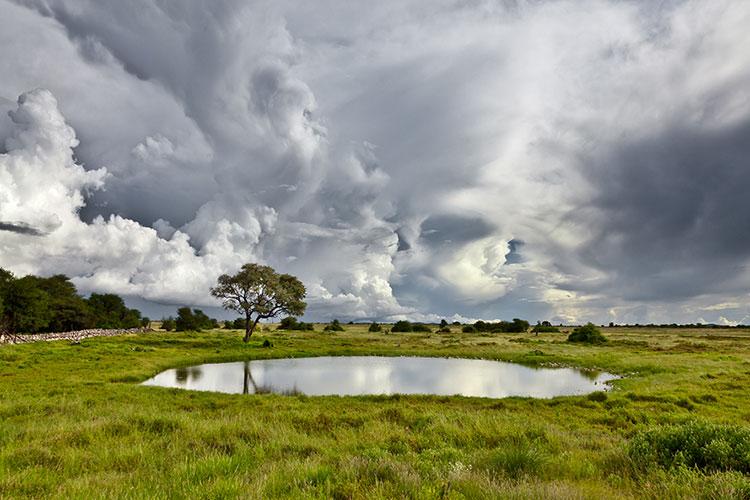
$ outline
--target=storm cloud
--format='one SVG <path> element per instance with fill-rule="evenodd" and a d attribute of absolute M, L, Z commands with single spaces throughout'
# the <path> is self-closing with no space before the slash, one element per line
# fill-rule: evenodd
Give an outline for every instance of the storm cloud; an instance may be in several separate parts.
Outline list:
<path fill-rule="evenodd" d="M 337 0 L 310 2 L 51 0 L 0 0 L 0 239 L 0 265 L 20 274 L 66 272 L 83 291 L 115 291 L 149 303 L 215 306 L 207 290 L 218 275 L 253 260 L 299 275 L 309 288 L 309 319 L 527 318 L 560 321 L 744 321 L 748 316 L 750 241 L 747 190 L 750 179 L 750 5 L 729 0 L 637 1 L 408 1 L 359 4 Z"/>

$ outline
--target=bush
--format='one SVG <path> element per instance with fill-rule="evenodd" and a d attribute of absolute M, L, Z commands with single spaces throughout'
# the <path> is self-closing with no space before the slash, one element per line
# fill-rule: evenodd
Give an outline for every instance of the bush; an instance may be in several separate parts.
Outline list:
<path fill-rule="evenodd" d="M 709 472 L 736 471 L 746 474 L 750 473 L 750 428 L 730 425 L 719 425 L 696 421 L 692 421 L 684 424 L 659 427 L 640 432 L 630 441 L 628 453 L 635 466 L 643 469 L 656 465 L 666 468 L 685 466 Z"/>
<path fill-rule="evenodd" d="M 446 326 L 447 327 L 442 327 L 437 330 L 437 333 L 451 333 L 451 329 L 450 328 Z"/>
<path fill-rule="evenodd" d="M 374 323 L 371 323 L 368 329 L 369 332 L 381 332 L 382 328 L 380 324 L 376 322 L 372 322 Z"/>
<path fill-rule="evenodd" d="M 324 331 L 344 331 L 344 329 L 341 325 L 338 319 L 334 319 L 332 322 L 324 327 Z"/>
<path fill-rule="evenodd" d="M 466 325 L 462 327 L 462 332 L 465 333 L 477 333 L 477 329 L 473 326 L 471 325 Z"/>
<path fill-rule="evenodd" d="M 391 329 L 392 332 L 412 332 L 413 330 L 412 324 L 408 321 L 402 321 L 397 321 L 393 326 Z"/>
<path fill-rule="evenodd" d="M 569 336 L 567 340 L 569 342 L 573 342 L 593 344 L 601 344 L 607 342 L 607 339 L 603 336 L 598 328 L 593 323 L 589 323 L 585 325 L 574 329 Z"/>
<path fill-rule="evenodd" d="M 504 321 L 490 323 L 480 320 L 474 323 L 475 330 L 479 332 L 502 333 L 522 333 L 527 331 L 529 327 L 528 321 L 517 318 L 514 318 L 512 322 Z"/>
<path fill-rule="evenodd" d="M 541 333 L 559 333 L 559 328 L 555 326 L 551 325 L 550 321 L 542 321 L 544 322 L 539 322 L 533 327 L 532 332 L 536 334 Z"/>
<path fill-rule="evenodd" d="M 163 318 L 161 322 L 161 328 L 165 330 L 166 331 L 171 331 L 175 330 L 176 326 L 176 323 L 173 317 L 169 316 L 171 317 L 165 318 Z"/>
<path fill-rule="evenodd" d="M 427 325 L 417 323 L 412 325 L 412 331 L 415 332 L 430 333 L 432 332 L 431 328 Z"/>
<path fill-rule="evenodd" d="M 299 322 L 293 317 L 286 317 L 282 319 L 278 328 L 280 330 L 293 330 L 297 331 L 306 330 L 310 331 L 314 330 L 314 325 L 311 323 Z"/>

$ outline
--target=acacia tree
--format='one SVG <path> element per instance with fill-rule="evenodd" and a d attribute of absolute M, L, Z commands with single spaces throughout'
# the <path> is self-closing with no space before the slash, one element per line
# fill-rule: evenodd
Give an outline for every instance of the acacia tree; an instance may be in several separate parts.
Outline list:
<path fill-rule="evenodd" d="M 270 319 L 282 314 L 293 316 L 298 316 L 304 313 L 306 306 L 304 299 L 306 294 L 305 288 L 301 281 L 295 277 L 288 274 L 279 274 L 272 267 L 250 263 L 242 266 L 239 272 L 234 275 L 222 275 L 218 278 L 217 285 L 211 289 L 211 294 L 222 300 L 223 308 L 244 314 L 245 320 L 245 334 L 243 341 L 248 342 L 258 322 L 262 319 Z"/>

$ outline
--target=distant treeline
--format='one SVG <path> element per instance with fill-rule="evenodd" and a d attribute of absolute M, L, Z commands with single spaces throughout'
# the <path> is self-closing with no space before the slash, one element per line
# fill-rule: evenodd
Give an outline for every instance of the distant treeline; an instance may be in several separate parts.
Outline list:
<path fill-rule="evenodd" d="M 18 278 L 8 271 L 0 268 L 0 330 L 17 333 L 64 332 L 94 328 L 117 329 L 135 328 L 148 325 L 150 319 L 142 317 L 138 310 L 127 308 L 122 298 L 114 294 L 92 294 L 87 298 L 80 296 L 72 282 L 64 274 L 45 278 L 30 275 Z"/>
<path fill-rule="evenodd" d="M 670 324 L 655 324 L 651 323 L 647 324 L 617 324 L 610 322 L 608 327 L 627 328 L 654 328 L 677 329 L 731 329 L 735 328 L 744 329 L 750 329 L 750 325 L 745 325 L 741 324 L 735 325 L 728 325 L 708 323 L 686 324 L 678 324 L 674 323 Z"/>

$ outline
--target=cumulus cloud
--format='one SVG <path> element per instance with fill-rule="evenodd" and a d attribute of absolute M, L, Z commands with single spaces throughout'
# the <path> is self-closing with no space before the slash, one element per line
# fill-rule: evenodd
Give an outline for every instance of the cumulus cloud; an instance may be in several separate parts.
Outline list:
<path fill-rule="evenodd" d="M 251 3 L 239 1 L 0 0 L 0 110 L 11 114 L 0 119 L 0 265 L 18 272 L 66 272 L 85 290 L 109 290 L 167 303 L 213 304 L 206 291 L 217 275 L 251 260 L 299 275 L 310 287 L 310 317 L 372 318 L 513 317 L 567 321 L 720 321 L 739 321 L 747 315 L 748 259 L 744 198 L 750 106 L 749 8 L 741 2 L 696 0 L 657 3 L 602 0 L 526 2 L 413 0 L 352 5 L 343 1 Z"/>

